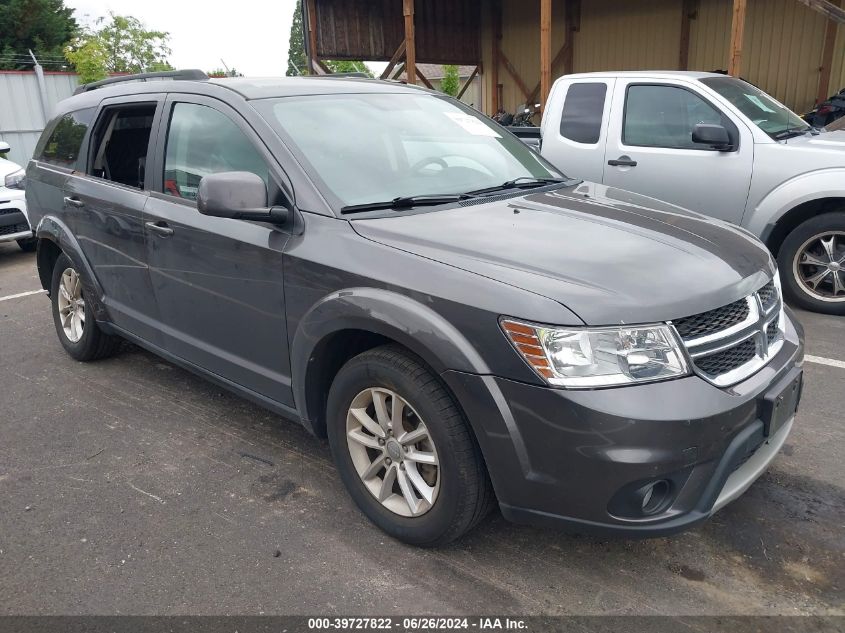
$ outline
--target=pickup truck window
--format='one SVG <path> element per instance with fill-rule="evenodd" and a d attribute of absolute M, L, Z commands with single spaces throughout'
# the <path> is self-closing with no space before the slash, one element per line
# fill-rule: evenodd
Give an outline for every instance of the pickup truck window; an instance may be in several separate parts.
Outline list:
<path fill-rule="evenodd" d="M 500 185 L 505 181 L 524 178 L 556 178 L 561 175 L 546 161 L 492 121 L 447 99 L 423 93 L 360 93 L 287 97 L 253 101 L 253 106 L 276 130 L 335 208 L 402 197 L 456 194 Z"/>
<path fill-rule="evenodd" d="M 607 87 L 606 83 L 575 83 L 570 86 L 566 95 L 560 126 L 560 133 L 563 137 L 579 143 L 588 144 L 596 144 L 600 137 Z"/>
<path fill-rule="evenodd" d="M 716 92 L 739 110 L 758 127 L 774 139 L 779 140 L 808 132 L 811 128 L 803 119 L 772 97 L 759 89 L 744 81 L 731 77 L 712 77 L 700 79 L 702 83 Z"/>
<path fill-rule="evenodd" d="M 695 126 L 700 123 L 727 125 L 724 117 L 716 108 L 690 90 L 670 85 L 630 85 L 627 90 L 622 139 L 625 145 L 682 149 L 710 149 L 707 145 L 698 144 L 692 141 L 692 133 Z"/>

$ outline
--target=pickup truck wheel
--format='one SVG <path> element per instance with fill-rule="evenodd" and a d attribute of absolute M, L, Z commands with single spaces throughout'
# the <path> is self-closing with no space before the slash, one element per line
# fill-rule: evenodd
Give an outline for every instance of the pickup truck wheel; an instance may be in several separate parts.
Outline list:
<path fill-rule="evenodd" d="M 69 258 L 63 253 L 57 260 L 53 270 L 51 289 L 51 299 L 54 322 L 60 342 L 67 352 L 75 359 L 81 361 L 97 360 L 112 355 L 119 347 L 120 339 L 106 334 L 100 330 L 86 306 L 80 275 Z"/>
<path fill-rule="evenodd" d="M 439 380 L 417 359 L 399 347 L 385 346 L 364 353 L 347 362 L 337 375 L 331 387 L 328 400 L 328 436 L 333 456 L 343 482 L 356 503 L 368 518 L 390 535 L 409 544 L 427 546 L 444 544 L 463 535 L 487 514 L 493 503 L 492 489 L 478 446 L 454 400 Z"/>
<path fill-rule="evenodd" d="M 845 314 L 845 212 L 834 212 L 818 216 L 804 222 L 791 232 L 782 244 L 778 257 L 784 293 L 791 302 L 805 309 L 817 312 L 840 315 Z"/>

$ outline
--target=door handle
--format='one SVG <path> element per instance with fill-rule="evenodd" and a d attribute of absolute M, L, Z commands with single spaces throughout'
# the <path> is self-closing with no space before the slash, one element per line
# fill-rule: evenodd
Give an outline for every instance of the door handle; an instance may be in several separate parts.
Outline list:
<path fill-rule="evenodd" d="M 150 231 L 162 237 L 168 237 L 174 235 L 174 229 L 170 228 L 165 222 L 146 222 L 145 225 Z"/>
<path fill-rule="evenodd" d="M 75 197 L 67 196 L 63 198 L 65 206 L 68 206 L 78 208 L 82 208 L 86 205 L 84 202 Z"/>
<path fill-rule="evenodd" d="M 613 159 L 608 161 L 608 165 L 613 166 L 618 166 L 637 167 L 637 161 L 631 159 L 627 156 L 621 156 L 617 159 Z"/>

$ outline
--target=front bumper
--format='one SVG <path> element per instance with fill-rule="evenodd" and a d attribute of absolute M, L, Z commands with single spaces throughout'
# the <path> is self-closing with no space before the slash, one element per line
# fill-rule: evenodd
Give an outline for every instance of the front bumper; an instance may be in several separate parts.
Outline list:
<path fill-rule="evenodd" d="M 0 186 L 0 242 L 4 242 L 32 238 L 33 233 L 28 220 L 25 197 L 22 191 L 9 189 Z"/>
<path fill-rule="evenodd" d="M 444 371 L 443 376 L 460 401 L 478 437 L 503 514 L 515 522 L 558 525 L 574 531 L 629 536 L 659 536 L 677 532 L 703 520 L 740 495 L 763 473 L 792 430 L 792 418 L 769 436 L 765 421 L 767 400 L 775 390 L 791 385 L 800 390 L 803 359 L 803 331 L 787 310 L 783 346 L 765 367 L 743 382 L 722 390 L 698 377 L 621 388 L 580 391 L 547 388 L 494 377 Z M 660 480 L 669 482 L 668 502 L 655 513 L 644 517 L 628 510 L 627 498 L 645 484 Z"/>

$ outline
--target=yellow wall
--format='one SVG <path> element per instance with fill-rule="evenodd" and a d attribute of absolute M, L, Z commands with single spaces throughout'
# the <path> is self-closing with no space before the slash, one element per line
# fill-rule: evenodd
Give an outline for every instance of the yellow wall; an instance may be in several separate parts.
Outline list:
<path fill-rule="evenodd" d="M 826 25 L 825 17 L 794 0 L 749 0 L 745 33 L 742 75 L 800 113 L 811 108 L 816 98 Z M 576 72 L 647 69 L 677 69 L 679 60 L 682 0 L 582 0 L 580 31 L 575 36 L 574 66 Z M 539 81 L 539 0 L 502 0 L 502 49 L 530 90 Z M 696 19 L 691 22 L 689 50 L 689 69 L 694 70 L 726 69 L 730 36 L 732 0 L 699 0 Z M 485 111 L 490 112 L 492 89 L 489 70 L 492 59 L 490 0 L 482 0 L 482 38 L 484 99 Z M 845 27 L 840 26 L 835 49 L 830 92 L 845 87 Z M 499 81 L 503 86 L 503 106 L 511 113 L 525 98 L 503 66 L 499 70 Z M 552 57 L 564 43 L 564 0 L 554 0 Z M 564 69 L 559 66 L 552 69 L 553 79 L 561 75 Z"/>

